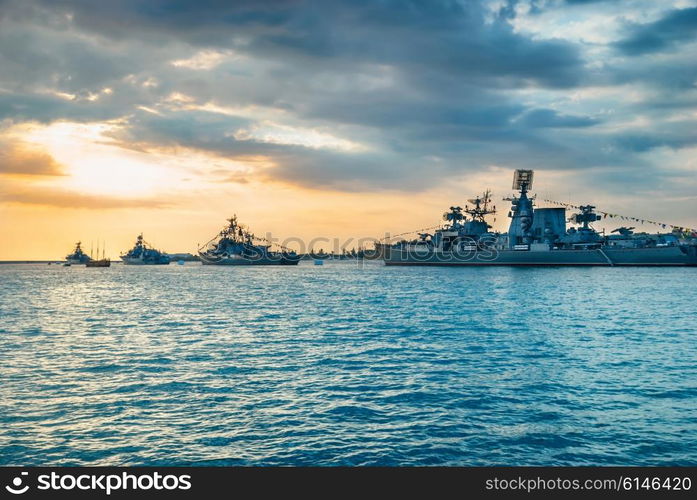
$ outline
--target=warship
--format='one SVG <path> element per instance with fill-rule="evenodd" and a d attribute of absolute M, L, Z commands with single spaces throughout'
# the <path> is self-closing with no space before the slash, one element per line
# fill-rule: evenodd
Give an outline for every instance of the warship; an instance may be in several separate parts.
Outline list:
<path fill-rule="evenodd" d="M 81 243 L 82 242 L 78 241 L 72 253 L 66 256 L 66 264 L 73 265 L 85 264 L 92 259 L 85 253 L 84 253 L 81 247 Z"/>
<path fill-rule="evenodd" d="M 503 199 L 512 203 L 509 213 L 510 225 L 507 233 L 492 232 L 485 218 L 496 213 L 496 207 L 492 205 L 490 192 L 470 200 L 471 206 L 452 206 L 444 215 L 444 224 L 432 233 L 423 232 L 414 240 L 376 246 L 386 265 L 435 265 L 480 266 L 487 265 L 534 266 L 697 266 L 697 240 L 694 233 L 688 234 L 678 230 L 665 234 L 635 234 L 632 227 L 620 227 L 606 235 L 595 230 L 591 224 L 602 219 L 592 204 L 575 207 L 579 210 L 567 220 L 566 207 L 540 208 L 535 207 L 535 197 L 528 195 L 533 185 L 533 170 L 516 170 L 513 185 L 518 195 Z M 567 222 L 573 223 L 568 229 Z"/>
<path fill-rule="evenodd" d="M 165 253 L 151 247 L 148 243 L 144 241 L 142 233 L 137 238 L 134 247 L 120 257 L 125 265 L 168 265 L 170 262 L 170 257 Z"/>
<path fill-rule="evenodd" d="M 228 224 L 213 238 L 199 249 L 199 256 L 203 265 L 297 265 L 301 258 L 293 251 L 281 246 L 281 251 L 271 251 L 271 244 L 261 244 L 256 242 L 262 242 L 267 243 L 265 239 L 257 237 L 246 229 L 243 225 L 239 223 L 236 215 L 227 220 Z"/>

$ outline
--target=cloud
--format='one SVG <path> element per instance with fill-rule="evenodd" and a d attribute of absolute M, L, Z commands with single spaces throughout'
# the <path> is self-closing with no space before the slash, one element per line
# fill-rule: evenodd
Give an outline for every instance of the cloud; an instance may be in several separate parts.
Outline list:
<path fill-rule="evenodd" d="M 520 120 L 520 124 L 528 127 L 539 128 L 588 127 L 599 123 L 599 119 L 591 117 L 561 114 L 551 109 L 534 109 L 525 113 Z"/>
<path fill-rule="evenodd" d="M 34 145 L 29 145 L 17 140 L 5 139 L 0 139 L 0 174 L 30 175 L 35 176 L 59 176 L 64 175 L 62 166 L 49 154 L 39 149 Z"/>
<path fill-rule="evenodd" d="M 697 135 L 692 122 L 676 122 L 660 131 L 648 130 L 629 131 L 618 134 L 615 138 L 615 144 L 625 151 L 644 152 L 663 147 L 673 149 L 680 149 L 693 146 L 697 144 Z"/>
<path fill-rule="evenodd" d="M 634 56 L 671 50 L 681 43 L 686 42 L 694 42 L 697 34 L 697 7 L 672 10 L 656 22 L 641 24 L 634 24 L 628 27 L 628 33 L 626 37 L 614 44 L 619 50 L 628 55 Z"/>
<path fill-rule="evenodd" d="M 219 176 L 230 182 L 281 182 L 313 188 L 350 191 L 389 190 L 413 191 L 443 184 L 493 166 L 593 172 L 643 168 L 668 177 L 674 166 L 654 164 L 649 154 L 664 147 L 679 150 L 693 144 L 689 131 L 695 128 L 697 64 L 686 48 L 692 34 L 691 8 L 676 11 L 674 4 L 637 1 L 621 6 L 613 2 L 357 1 L 316 1 L 172 2 L 163 0 L 96 3 L 85 0 L 4 1 L 0 22 L 0 119 L 9 123 L 70 121 L 92 123 L 119 120 L 112 137 L 120 147 L 155 154 L 193 150 L 246 164 L 245 172 Z M 584 40 L 601 13 L 609 35 Z M 660 51 L 661 58 L 626 57 Z"/>
<path fill-rule="evenodd" d="M 175 204 L 171 199 L 163 198 L 129 198 L 91 195 L 61 189 L 42 186 L 12 185 L 0 185 L 0 203 L 11 203 L 46 206 L 59 208 L 98 209 L 147 208 L 166 208 L 171 207 Z"/>

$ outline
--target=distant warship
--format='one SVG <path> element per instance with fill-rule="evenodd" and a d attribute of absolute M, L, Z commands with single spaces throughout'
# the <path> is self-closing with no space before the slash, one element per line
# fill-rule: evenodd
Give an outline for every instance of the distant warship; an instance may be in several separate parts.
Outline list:
<path fill-rule="evenodd" d="M 151 247 L 148 243 L 144 241 L 142 233 L 137 238 L 136 242 L 133 248 L 126 253 L 121 255 L 121 258 L 124 264 L 129 265 L 168 265 L 170 262 L 170 257 L 166 254 L 158 250 Z"/>
<path fill-rule="evenodd" d="M 532 188 L 533 170 L 516 170 L 512 189 L 519 191 L 518 196 L 504 199 L 512 203 L 509 215 L 511 222 L 507 233 L 492 232 L 485 218 L 497 212 L 489 192 L 469 201 L 473 205 L 464 207 L 454 206 L 444 214 L 445 225 L 432 233 L 419 233 L 419 239 L 392 244 L 375 245 L 387 265 L 441 265 L 582 266 L 697 266 L 697 239 L 677 232 L 662 234 L 634 234 L 631 227 L 617 228 L 608 235 L 600 234 L 591 225 L 602 218 L 591 204 L 578 207 L 579 212 L 567 220 L 578 225 L 567 229 L 566 208 L 535 208 L 534 197 L 528 197 L 528 191 Z"/>
<path fill-rule="evenodd" d="M 81 264 L 85 264 L 92 259 L 81 249 L 81 243 L 82 242 L 78 241 L 72 253 L 66 256 L 66 264 L 76 265 Z"/>
<path fill-rule="evenodd" d="M 255 242 L 264 240 L 255 236 L 239 223 L 237 217 L 228 218 L 228 224 L 211 240 L 199 249 L 199 256 L 203 265 L 298 265 L 299 257 L 295 252 L 285 249 L 281 251 L 271 251 L 271 245 L 259 244 Z"/>

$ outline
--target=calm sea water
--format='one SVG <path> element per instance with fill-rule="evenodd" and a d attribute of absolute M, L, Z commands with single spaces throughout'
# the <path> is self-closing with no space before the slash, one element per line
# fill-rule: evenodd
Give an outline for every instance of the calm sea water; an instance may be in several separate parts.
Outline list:
<path fill-rule="evenodd" d="M 108 269 L 31 265 L 0 265 L 0 465 L 697 465 L 697 323 L 695 317 L 697 269 L 390 268 L 376 263 L 328 263 L 321 268 L 303 262 L 296 268 L 221 268 L 195 265 L 139 268 L 116 265 Z"/>

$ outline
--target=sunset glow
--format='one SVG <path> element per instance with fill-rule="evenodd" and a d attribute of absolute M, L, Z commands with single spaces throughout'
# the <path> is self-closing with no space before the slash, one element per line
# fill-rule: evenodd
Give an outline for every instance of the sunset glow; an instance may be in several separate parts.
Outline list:
<path fill-rule="evenodd" d="M 543 198 L 594 204 L 606 210 L 697 227 L 695 141 L 697 82 L 693 31 L 671 31 L 672 20 L 695 14 L 697 2 L 635 2 L 629 11 L 609 2 L 591 7 L 580 2 L 519 2 L 509 10 L 498 2 L 415 8 L 419 12 L 391 11 L 387 5 L 359 15 L 360 8 L 321 3 L 313 17 L 298 22 L 297 11 L 280 2 L 276 7 L 231 6 L 225 14 L 202 5 L 185 27 L 176 6 L 162 6 L 157 16 L 119 5 L 97 18 L 84 3 L 31 1 L 6 3 L 0 25 L 0 203 L 1 259 L 60 259 L 79 241 L 105 240 L 111 256 L 128 247 L 136 234 L 144 231 L 152 242 L 171 252 L 193 252 L 235 212 L 258 233 L 270 233 L 281 239 L 380 237 L 437 224 L 443 211 L 491 187 L 500 208 L 493 227 L 504 230 L 512 170 L 520 167 L 538 170 L 536 190 Z M 641 200 L 648 195 L 656 202 L 650 208 Z"/>

